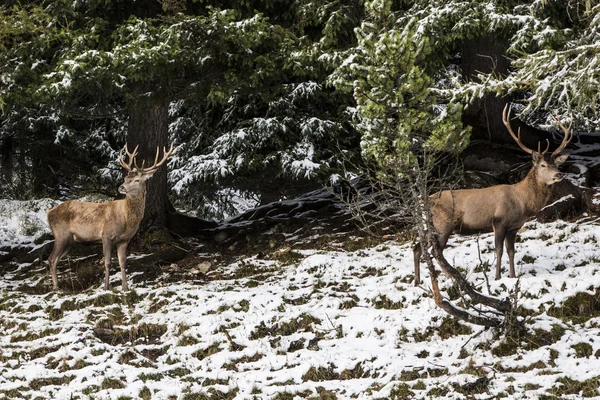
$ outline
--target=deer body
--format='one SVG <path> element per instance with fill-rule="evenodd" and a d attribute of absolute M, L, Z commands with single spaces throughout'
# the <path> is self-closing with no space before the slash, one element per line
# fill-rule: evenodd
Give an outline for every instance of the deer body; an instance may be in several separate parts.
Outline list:
<path fill-rule="evenodd" d="M 544 155 L 548 148 L 542 153 L 539 148 L 537 152 L 527 148 L 520 142 L 520 135 L 514 135 L 510 125 L 506 107 L 503 114 L 503 120 L 512 136 L 522 149 L 532 155 L 533 165 L 526 177 L 520 182 L 510 185 L 500 185 L 479 189 L 448 190 L 435 193 L 429 197 L 435 231 L 438 233 L 438 243 L 443 250 L 451 233 L 468 234 L 494 232 L 496 260 L 496 280 L 501 278 L 501 260 L 503 253 L 503 245 L 505 245 L 509 258 L 510 277 L 515 278 L 514 259 L 514 245 L 517 232 L 527 220 L 538 213 L 546 204 L 551 193 L 551 185 L 563 179 L 557 167 L 567 159 L 568 155 L 558 156 L 571 139 L 570 129 L 560 125 L 565 133 L 562 144 L 548 158 Z M 420 283 L 420 268 L 419 264 L 422 250 L 418 243 L 414 248 L 415 286 Z"/>
<path fill-rule="evenodd" d="M 173 145 L 168 152 L 164 149 L 163 160 L 158 164 L 158 148 L 154 166 L 145 169 L 136 167 L 131 168 L 137 154 L 137 146 L 133 153 L 126 150 L 129 157 L 129 163 L 124 163 L 121 154 L 120 159 L 121 164 L 128 172 L 124 182 L 119 188 L 119 192 L 126 195 L 125 199 L 117 200 L 106 203 L 96 203 L 72 201 L 67 201 L 49 210 L 47 216 L 50 227 L 55 237 L 55 243 L 49 261 L 54 291 L 58 288 L 57 265 L 61 258 L 66 255 L 74 243 L 102 242 L 105 268 L 105 290 L 109 290 L 109 272 L 113 246 L 116 246 L 121 273 L 123 291 L 128 289 L 126 278 L 126 252 L 128 244 L 137 231 L 144 214 L 146 195 L 146 182 L 173 151 Z"/>

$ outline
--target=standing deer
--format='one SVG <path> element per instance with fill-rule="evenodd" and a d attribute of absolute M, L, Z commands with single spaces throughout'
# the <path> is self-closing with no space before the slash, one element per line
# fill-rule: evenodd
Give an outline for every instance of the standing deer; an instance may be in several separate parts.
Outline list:
<path fill-rule="evenodd" d="M 538 143 L 538 151 L 531 150 L 520 141 L 520 128 L 515 136 L 510 124 L 510 111 L 507 104 L 503 112 L 503 122 L 510 134 L 522 150 L 532 155 L 533 165 L 526 177 L 518 183 L 498 185 L 480 189 L 446 190 L 434 194 L 429 197 L 432 212 L 434 228 L 438 234 L 438 242 L 442 250 L 445 246 L 449 237 L 453 232 L 461 234 L 494 232 L 496 261 L 496 280 L 501 278 L 501 262 L 504 242 L 509 257 L 510 277 L 515 278 L 514 259 L 514 245 L 517 232 L 529 218 L 538 213 L 547 203 L 551 190 L 551 185 L 562 180 L 563 176 L 557 167 L 567 160 L 568 155 L 559 155 L 572 139 L 571 125 L 565 127 L 556 117 L 555 119 L 565 134 L 561 144 L 549 157 L 544 155 L 548 151 L 549 143 L 543 153 Z M 420 261 L 422 250 L 419 243 L 413 247 L 414 256 L 415 286 L 420 283 Z"/>
<path fill-rule="evenodd" d="M 119 160 L 121 165 L 128 173 L 123 183 L 119 188 L 119 192 L 126 195 L 125 199 L 117 200 L 106 203 L 96 203 L 72 201 L 67 201 L 47 211 L 47 217 L 50 227 L 55 238 L 54 248 L 49 257 L 49 261 L 54 291 L 58 289 L 57 270 L 57 265 L 61 258 L 66 255 L 74 243 L 85 242 L 102 242 L 105 268 L 105 290 L 109 290 L 109 271 L 113 245 L 116 245 L 119 264 L 121 271 L 122 287 L 124 291 L 128 290 L 126 278 L 126 252 L 128 244 L 137 231 L 144 214 L 146 194 L 146 182 L 175 150 L 172 143 L 168 151 L 163 147 L 163 156 L 159 163 L 159 151 L 158 147 L 154 163 L 150 168 L 138 167 L 136 160 L 138 145 L 131 154 L 126 146 L 119 152 Z M 127 164 L 123 159 L 123 149 L 127 154 L 129 160 Z"/>

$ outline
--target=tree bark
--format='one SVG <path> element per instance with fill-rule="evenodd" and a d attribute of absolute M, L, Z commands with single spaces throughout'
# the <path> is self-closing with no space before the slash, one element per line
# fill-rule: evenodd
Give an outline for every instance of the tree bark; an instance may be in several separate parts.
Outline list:
<path fill-rule="evenodd" d="M 161 148 L 159 157 L 162 157 L 163 148 L 168 144 L 168 102 L 167 98 L 145 97 L 143 92 L 141 95 L 136 96 L 136 100 L 129 106 L 129 116 L 127 141 L 130 151 L 139 145 L 137 161 L 140 168 L 142 161 L 147 168 L 153 164 L 157 148 Z M 146 198 L 145 213 L 140 226 L 140 230 L 146 230 L 151 226 L 166 227 L 170 205 L 167 193 L 167 167 L 165 165 L 160 167 L 146 185 Z"/>
<path fill-rule="evenodd" d="M 14 144 L 11 136 L 6 136 L 0 144 L 0 177 L 4 184 L 12 184 L 13 172 L 13 162 L 12 157 Z"/>

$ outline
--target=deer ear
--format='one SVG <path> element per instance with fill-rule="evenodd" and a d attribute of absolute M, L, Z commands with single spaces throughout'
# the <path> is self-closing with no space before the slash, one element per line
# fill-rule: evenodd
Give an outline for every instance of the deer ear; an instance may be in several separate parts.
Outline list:
<path fill-rule="evenodd" d="M 567 154 L 563 155 L 562 155 L 555 158 L 554 161 L 557 166 L 563 164 L 567 159 L 569 155 Z"/>
<path fill-rule="evenodd" d="M 543 159 L 543 156 L 539 153 L 537 151 L 533 151 L 532 154 L 533 163 L 535 164 L 539 162 Z"/>

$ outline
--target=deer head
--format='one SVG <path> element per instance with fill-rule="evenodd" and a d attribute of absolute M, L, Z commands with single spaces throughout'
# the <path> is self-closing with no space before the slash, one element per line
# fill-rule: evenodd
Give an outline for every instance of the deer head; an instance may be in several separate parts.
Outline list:
<path fill-rule="evenodd" d="M 119 154 L 119 160 L 121 165 L 128 173 L 123 183 L 118 189 L 121 194 L 132 196 L 139 196 L 145 194 L 145 182 L 152 177 L 155 172 L 167 159 L 171 155 L 178 149 L 171 144 L 170 148 L 167 152 L 166 147 L 163 147 L 163 157 L 159 162 L 159 148 L 157 148 L 154 164 L 148 168 L 144 168 L 144 160 L 141 167 L 138 166 L 136 158 L 138 153 L 138 147 L 137 145 L 133 152 L 129 152 L 126 144 Z M 129 161 L 127 164 L 124 160 L 123 150 L 125 151 Z"/>
<path fill-rule="evenodd" d="M 573 135 L 571 130 L 572 122 L 566 128 L 557 117 L 553 117 L 565 134 L 560 145 L 548 157 L 546 154 L 549 148 L 550 143 L 548 141 L 545 150 L 541 151 L 541 145 L 539 142 L 537 151 L 530 149 L 521 142 L 520 127 L 516 136 L 510 125 L 510 109 L 507 103 L 504 109 L 502 117 L 504 124 L 512 137 L 523 151 L 532 155 L 533 165 L 532 171 L 535 172 L 538 182 L 543 183 L 547 185 L 551 185 L 562 180 L 564 176 L 557 168 L 568 159 L 568 155 L 559 155 L 572 139 Z"/>

